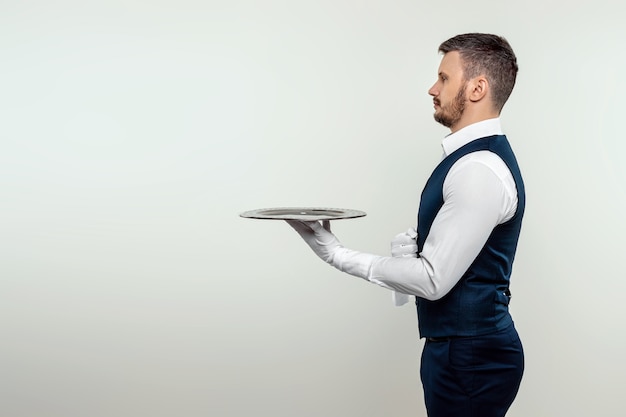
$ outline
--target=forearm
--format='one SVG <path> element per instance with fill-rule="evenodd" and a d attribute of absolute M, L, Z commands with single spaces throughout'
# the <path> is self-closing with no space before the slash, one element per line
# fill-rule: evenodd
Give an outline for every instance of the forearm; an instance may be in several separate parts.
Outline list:
<path fill-rule="evenodd" d="M 440 298 L 454 286 L 453 278 L 435 275 L 432 265 L 424 258 L 403 258 L 379 257 L 372 265 L 368 280 L 373 283 L 398 292 L 406 294 L 413 295 L 432 300 Z"/>
<path fill-rule="evenodd" d="M 435 275 L 434 270 L 425 258 L 402 258 L 384 257 L 356 251 L 344 248 L 340 248 L 328 263 L 340 270 L 354 276 L 359 277 L 378 285 L 401 293 L 418 296 L 429 299 L 438 299 L 453 286 L 456 281 L 451 277 L 444 277 Z"/>

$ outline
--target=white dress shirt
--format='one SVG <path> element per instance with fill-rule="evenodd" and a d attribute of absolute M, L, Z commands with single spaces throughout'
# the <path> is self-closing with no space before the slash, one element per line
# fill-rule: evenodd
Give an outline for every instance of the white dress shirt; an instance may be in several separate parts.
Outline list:
<path fill-rule="evenodd" d="M 453 288 L 475 259 L 485 244 L 494 227 L 512 218 L 517 208 L 517 191 L 512 174 L 502 159 L 491 151 L 476 151 L 462 157 L 450 168 L 443 185 L 443 205 L 435 218 L 418 258 L 379 257 L 372 266 L 370 281 L 397 292 L 434 300 L 441 298 Z M 474 140 L 485 137 L 502 134 L 500 119 L 496 118 L 473 124 L 445 137 L 442 143 L 444 158 L 456 150 Z"/>

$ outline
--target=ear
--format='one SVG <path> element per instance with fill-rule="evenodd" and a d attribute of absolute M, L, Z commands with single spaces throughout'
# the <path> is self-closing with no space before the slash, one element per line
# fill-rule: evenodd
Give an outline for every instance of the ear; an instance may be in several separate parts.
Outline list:
<path fill-rule="evenodd" d="M 470 81 L 469 100 L 473 102 L 477 102 L 484 99 L 487 95 L 489 88 L 489 84 L 487 80 L 484 76 L 479 76 Z"/>

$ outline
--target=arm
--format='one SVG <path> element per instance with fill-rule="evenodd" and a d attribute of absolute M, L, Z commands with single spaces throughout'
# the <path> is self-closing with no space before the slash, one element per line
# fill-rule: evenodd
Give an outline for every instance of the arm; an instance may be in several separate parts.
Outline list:
<path fill-rule="evenodd" d="M 343 247 L 334 235 L 325 229 L 317 222 L 290 222 L 314 251 L 325 261 L 342 271 L 382 286 L 402 293 L 415 295 L 432 300 L 441 298 L 451 290 L 475 259 L 495 226 L 505 220 L 503 207 L 510 203 L 510 197 L 505 188 L 502 179 L 487 165 L 470 159 L 449 173 L 444 186 L 444 204 L 434 221 L 419 258 L 405 258 L 383 257 L 351 250 Z"/>
<path fill-rule="evenodd" d="M 398 291 L 413 294 L 432 300 L 441 298 L 452 289 L 476 258 L 496 225 L 505 221 L 509 208 L 513 203 L 501 179 L 492 169 L 482 163 L 469 160 L 450 173 L 444 185 L 444 203 L 433 223 L 419 258 L 411 259 L 382 258 L 372 265 L 369 280 L 375 283 L 384 284 Z"/>

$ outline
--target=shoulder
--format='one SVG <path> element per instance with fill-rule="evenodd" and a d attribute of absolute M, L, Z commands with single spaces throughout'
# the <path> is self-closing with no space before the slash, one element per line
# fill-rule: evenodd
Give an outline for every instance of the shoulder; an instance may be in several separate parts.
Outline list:
<path fill-rule="evenodd" d="M 496 153 L 486 150 L 473 152 L 462 157 L 452 166 L 444 182 L 443 190 L 444 198 L 461 199 L 464 204 L 476 200 L 491 200 L 500 208 L 501 222 L 509 219 L 515 211 L 518 199 L 517 190 L 513 176 L 505 162 Z"/>
<path fill-rule="evenodd" d="M 467 173 L 472 170 L 480 170 L 487 169 L 499 178 L 504 181 L 508 178 L 513 179 L 511 172 L 505 162 L 495 153 L 488 150 L 482 150 L 480 151 L 472 152 L 460 158 L 450 169 L 449 175 L 454 175 L 455 173 L 462 172 Z"/>

